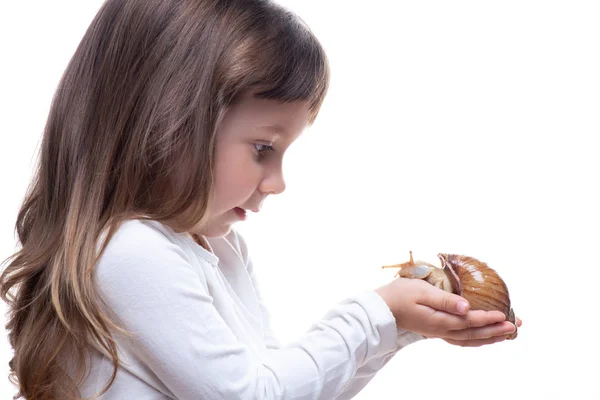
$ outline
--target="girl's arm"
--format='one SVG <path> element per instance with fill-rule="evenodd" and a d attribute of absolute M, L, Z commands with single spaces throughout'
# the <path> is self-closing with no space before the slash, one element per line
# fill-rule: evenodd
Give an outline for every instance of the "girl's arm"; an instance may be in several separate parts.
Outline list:
<path fill-rule="evenodd" d="M 352 374 L 346 385 L 340 393 L 334 398 L 338 400 L 349 399 L 359 393 L 388 362 L 400 349 L 412 343 L 425 338 L 424 336 L 411 332 L 400 329 L 397 329 L 397 335 L 396 346 L 390 346 L 387 351 L 383 350 L 374 354 L 372 357 L 363 359 L 361 363 L 352 365 Z M 255 288 L 257 297 L 263 313 L 263 321 L 265 329 L 265 337 L 268 348 L 274 350 L 280 349 L 281 345 L 274 336 L 271 327 L 269 313 L 262 299 L 256 279 L 255 273 L 251 273 L 251 278 Z M 370 303 L 369 309 L 378 308 L 387 308 L 386 303 L 370 295 L 365 293 L 363 301 Z M 322 321 L 312 326 L 310 330 L 318 329 Z M 353 361 L 348 353 L 348 363 Z M 251 262 L 249 263 L 249 272 L 252 271 Z"/>
<path fill-rule="evenodd" d="M 351 378 L 346 385 L 342 392 L 335 398 L 339 400 L 352 398 L 369 383 L 378 371 L 402 348 L 412 343 L 425 338 L 424 336 L 401 329 L 397 329 L 397 335 L 396 346 L 388 351 L 379 352 L 371 358 L 363 360 L 361 364 L 353 366 L 353 372 Z M 258 300 L 263 315 L 263 319 L 265 339 L 268 348 L 274 350 L 279 349 L 281 345 L 272 332 L 270 315 L 261 295 L 260 286 L 258 282 L 251 258 L 248 255 L 248 251 L 244 240 L 242 236 L 237 233 L 236 238 L 238 241 L 239 250 L 245 263 Z M 367 294 L 367 297 L 371 297 L 372 308 L 381 308 L 388 309 L 386 303 Z M 319 323 L 316 323 L 310 330 L 318 328 Z"/>

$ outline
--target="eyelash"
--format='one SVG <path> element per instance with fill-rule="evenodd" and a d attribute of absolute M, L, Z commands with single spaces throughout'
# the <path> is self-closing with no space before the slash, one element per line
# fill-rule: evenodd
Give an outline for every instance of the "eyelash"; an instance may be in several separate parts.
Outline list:
<path fill-rule="evenodd" d="M 257 151 L 259 156 L 263 156 L 265 152 L 270 152 L 274 151 L 274 149 L 271 145 L 259 144 L 255 144 L 254 146 Z M 265 148 L 259 150 L 259 148 L 257 148 L 261 146 Z"/>

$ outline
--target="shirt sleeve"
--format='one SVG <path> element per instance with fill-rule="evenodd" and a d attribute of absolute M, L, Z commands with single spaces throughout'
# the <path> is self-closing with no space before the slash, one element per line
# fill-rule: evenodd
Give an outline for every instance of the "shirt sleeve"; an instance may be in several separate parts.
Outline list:
<path fill-rule="evenodd" d="M 397 349 L 397 330 L 390 312 L 374 292 L 366 292 L 350 298 L 333 308 L 299 340 L 269 353 L 263 360 L 257 360 L 243 343 L 239 342 L 213 305 L 203 273 L 192 266 L 182 248 L 156 233 L 155 235 L 140 235 L 130 242 L 109 248 L 96 269 L 95 280 L 104 303 L 122 326 L 133 333 L 133 337 L 119 342 L 141 367 L 152 372 L 177 399 L 287 399 L 291 400 L 332 399 L 349 390 L 351 381 L 359 367 L 391 353 Z"/>
<path fill-rule="evenodd" d="M 362 390 L 373 378 L 378 371 L 382 369 L 397 352 L 404 347 L 419 340 L 426 339 L 422 335 L 412 332 L 396 328 L 396 346 L 385 351 L 385 349 L 376 352 L 374 356 L 363 360 L 361 364 L 353 366 L 353 373 L 344 389 L 334 399 L 341 400 L 350 399 Z M 268 348 L 273 349 L 277 349 L 281 347 L 279 343 L 272 332 L 270 315 L 262 297 L 259 283 L 243 237 L 237 233 L 237 240 L 251 279 L 258 300 L 262 311 L 265 338 Z M 369 291 L 359 294 L 362 304 L 365 305 L 365 310 L 380 309 L 383 318 L 393 322 L 395 327 L 395 320 L 385 301 L 375 291 Z M 310 330 L 317 328 L 319 324 L 315 324 Z"/>

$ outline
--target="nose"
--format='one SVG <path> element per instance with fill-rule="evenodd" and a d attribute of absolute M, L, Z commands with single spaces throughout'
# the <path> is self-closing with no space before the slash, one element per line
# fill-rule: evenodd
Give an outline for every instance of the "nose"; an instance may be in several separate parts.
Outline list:
<path fill-rule="evenodd" d="M 285 190 L 286 186 L 284 179 L 281 164 L 278 167 L 270 169 L 262 181 L 259 187 L 260 191 L 266 194 L 280 194 Z"/>

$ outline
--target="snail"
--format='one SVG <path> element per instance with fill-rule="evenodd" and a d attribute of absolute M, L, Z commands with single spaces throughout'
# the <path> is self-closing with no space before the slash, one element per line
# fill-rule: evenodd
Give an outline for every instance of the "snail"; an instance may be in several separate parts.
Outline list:
<path fill-rule="evenodd" d="M 468 300 L 473 310 L 483 310 L 487 311 L 496 310 L 503 312 L 507 320 L 516 326 L 515 315 L 511 305 L 507 286 L 497 273 L 485 263 L 472 257 L 452 254 L 438 254 L 442 267 L 440 268 L 423 261 L 413 261 L 412 250 L 409 261 L 405 263 L 387 266 L 381 268 L 401 268 L 395 276 L 423 280 L 445 291 L 457 294 Z M 517 330 L 506 338 L 514 340 L 517 336 Z"/>

